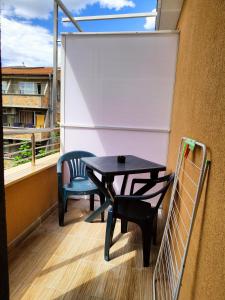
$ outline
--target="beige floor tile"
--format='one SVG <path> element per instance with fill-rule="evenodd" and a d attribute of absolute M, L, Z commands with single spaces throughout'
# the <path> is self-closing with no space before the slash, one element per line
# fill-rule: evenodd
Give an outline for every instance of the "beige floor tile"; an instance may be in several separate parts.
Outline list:
<path fill-rule="evenodd" d="M 112 247 L 110 249 L 110 262 L 104 261 L 104 245 L 106 222 L 102 223 L 98 220 L 92 223 L 83 222 L 89 212 L 89 201 L 82 200 L 76 201 L 69 201 L 68 211 L 65 218 L 65 227 L 58 227 L 58 220 L 57 211 L 53 212 L 42 225 L 29 236 L 20 246 L 15 249 L 10 257 L 10 280 L 11 300 L 23 299 L 58 300 L 66 299 L 79 300 L 143 300 L 151 299 L 152 271 L 153 267 L 143 268 L 142 263 L 142 255 L 141 234 L 140 230 L 135 224 L 129 223 L 128 228 L 128 233 L 124 234 L 120 234 L 120 221 L 118 220 L 115 228 Z M 159 246 L 152 246 L 151 263 L 155 263 Z M 96 202 L 96 208 L 100 203 Z M 159 229 L 163 225 L 159 223 Z"/>

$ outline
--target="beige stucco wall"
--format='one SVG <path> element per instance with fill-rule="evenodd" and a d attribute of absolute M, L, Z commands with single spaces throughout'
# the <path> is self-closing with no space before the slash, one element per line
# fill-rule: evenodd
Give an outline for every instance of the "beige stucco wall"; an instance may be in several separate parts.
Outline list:
<path fill-rule="evenodd" d="M 188 136 L 204 143 L 208 146 L 212 163 L 207 194 L 202 196 L 195 224 L 189 251 L 180 295 L 179 299 L 192 300 L 210 299 L 214 300 L 225 299 L 225 0 L 187 0 L 184 4 L 178 26 L 180 30 L 180 42 L 179 47 L 172 119 L 168 159 L 168 169 L 174 169 L 179 141 L 182 136 Z"/>

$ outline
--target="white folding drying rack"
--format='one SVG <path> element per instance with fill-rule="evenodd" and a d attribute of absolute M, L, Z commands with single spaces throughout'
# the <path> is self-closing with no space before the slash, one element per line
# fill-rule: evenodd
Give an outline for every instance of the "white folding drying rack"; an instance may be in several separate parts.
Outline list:
<path fill-rule="evenodd" d="M 174 300 L 178 299 L 183 273 L 194 222 L 201 193 L 209 164 L 209 161 L 206 160 L 206 146 L 203 144 L 190 139 L 183 137 L 180 144 L 174 181 L 171 196 L 170 204 L 166 223 L 160 248 L 153 276 L 153 300 Z"/>

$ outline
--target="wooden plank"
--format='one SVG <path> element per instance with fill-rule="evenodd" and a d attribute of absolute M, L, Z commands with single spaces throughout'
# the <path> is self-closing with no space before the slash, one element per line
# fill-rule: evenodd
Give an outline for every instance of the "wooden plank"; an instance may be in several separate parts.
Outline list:
<path fill-rule="evenodd" d="M 114 300 L 124 300 L 129 299 L 140 300 L 151 299 L 151 293 L 152 267 L 146 268 L 142 268 L 142 250 L 140 232 L 135 225 L 128 226 L 129 232 L 123 235 L 120 234 L 120 221 L 116 225 L 114 239 L 115 243 L 110 251 L 112 260 L 105 262 L 103 254 L 104 242 L 105 223 L 85 223 L 84 219 L 89 211 L 89 201 L 83 200 L 70 200 L 65 222 L 66 226 L 62 227 L 58 227 L 57 215 L 56 211 L 14 251 L 15 255 L 11 257 L 10 262 L 11 299 L 61 299 Z M 154 264 L 158 249 L 158 247 L 152 246 L 152 263 Z"/>

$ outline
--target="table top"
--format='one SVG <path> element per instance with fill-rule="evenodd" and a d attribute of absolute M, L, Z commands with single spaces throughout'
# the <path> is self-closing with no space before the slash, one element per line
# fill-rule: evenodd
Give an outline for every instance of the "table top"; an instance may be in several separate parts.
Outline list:
<path fill-rule="evenodd" d="M 88 167 L 98 172 L 104 176 L 111 175 L 115 176 L 116 175 L 134 174 L 139 173 L 145 173 L 153 171 L 165 171 L 166 167 L 163 165 L 158 164 L 138 157 L 131 155 L 125 155 L 126 158 L 125 163 L 119 163 L 117 160 L 117 156 L 90 157 L 84 158 L 82 158 L 82 160 L 87 166 Z"/>

